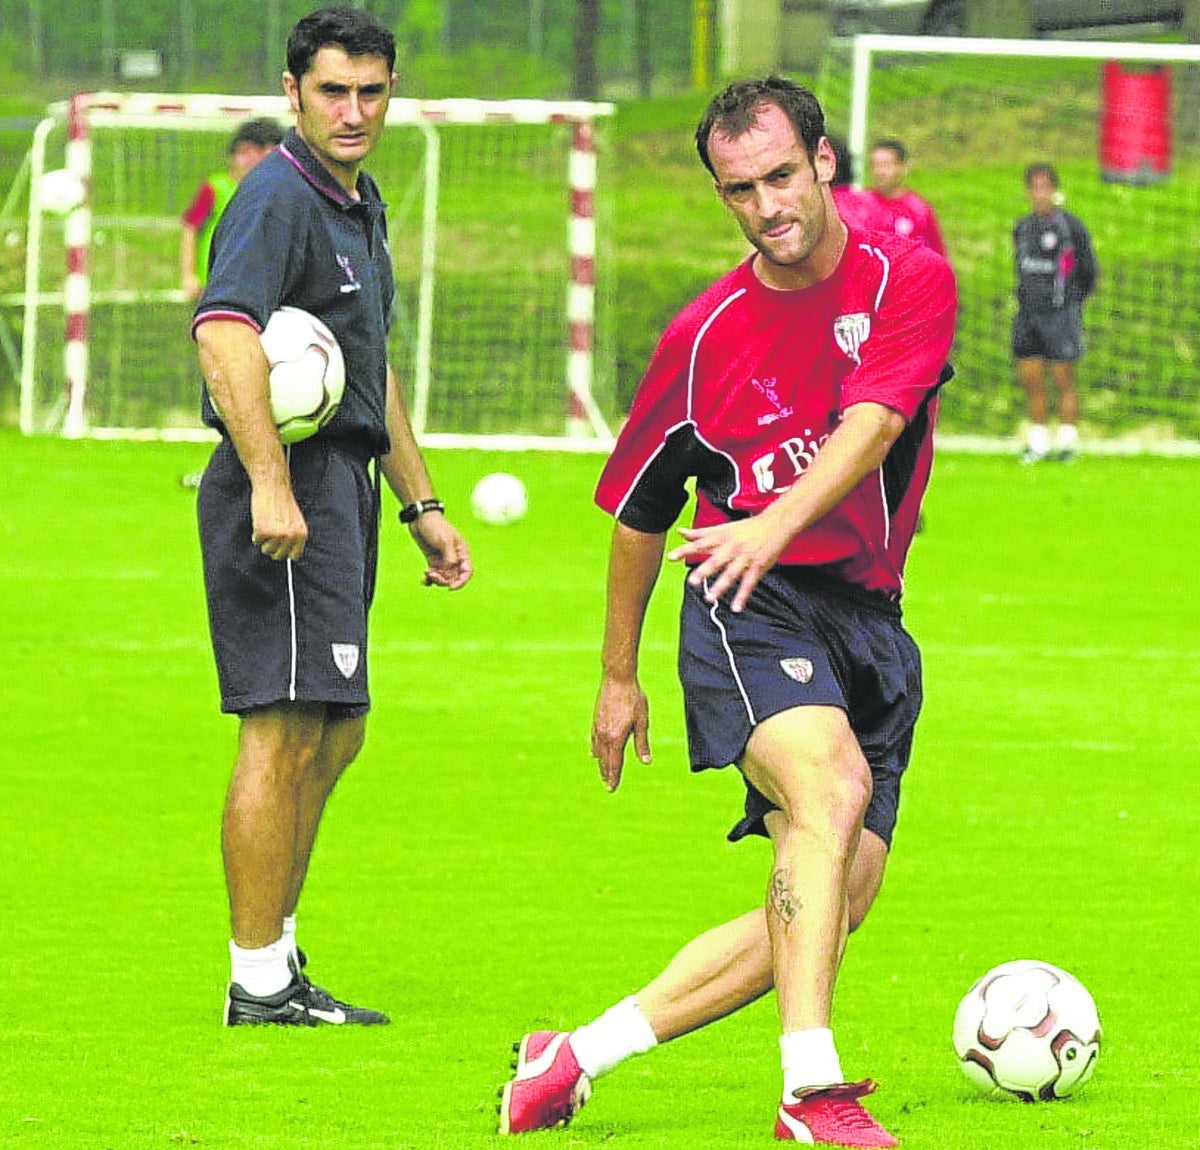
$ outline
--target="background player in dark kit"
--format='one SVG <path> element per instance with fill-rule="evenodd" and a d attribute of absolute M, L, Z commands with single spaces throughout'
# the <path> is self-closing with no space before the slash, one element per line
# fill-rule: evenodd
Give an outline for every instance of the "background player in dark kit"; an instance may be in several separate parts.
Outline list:
<path fill-rule="evenodd" d="M 196 309 L 194 332 L 207 385 L 205 419 L 223 434 L 199 488 L 199 511 L 209 613 L 224 709 L 240 715 L 238 753 L 225 807 L 222 842 L 231 913 L 231 981 L 225 1004 L 225 1023 L 380 1023 L 387 1016 L 342 1002 L 310 983 L 295 938 L 295 913 L 325 801 L 363 743 L 367 708 L 367 615 L 374 587 L 381 475 L 405 506 L 401 516 L 426 559 L 425 583 L 458 589 L 471 577 L 470 557 L 461 535 L 446 521 L 410 426 L 386 353 L 394 287 L 383 202 L 361 165 L 382 133 L 395 76 L 393 35 L 365 10 L 336 6 L 315 12 L 296 25 L 289 38 L 284 88 L 296 117 L 296 129 L 244 179 L 217 227 L 209 283 Z M 267 367 L 258 334 L 279 306 L 295 305 L 322 318 L 337 337 L 346 359 L 347 389 L 336 416 L 315 438 L 284 448 L 269 413 Z"/>
<path fill-rule="evenodd" d="M 1012 327 L 1012 348 L 1020 381 L 1026 393 L 1029 424 L 1022 460 L 1029 463 L 1049 458 L 1069 460 L 1078 448 L 1078 399 L 1075 364 L 1085 353 L 1082 304 L 1095 289 L 1098 269 L 1089 232 L 1080 219 L 1062 208 L 1057 169 L 1049 163 L 1034 163 L 1026 169 L 1024 181 L 1033 211 L 1016 222 L 1013 232 L 1018 308 Z M 1056 440 L 1052 441 L 1049 425 L 1050 403 L 1046 388 L 1047 365 L 1057 396 L 1058 426 Z"/>
<path fill-rule="evenodd" d="M 938 394 L 953 336 L 956 304 L 953 276 L 944 259 L 922 245 L 895 236 L 846 228 L 829 191 L 836 162 L 813 94 L 783 79 L 734 84 L 714 100 L 697 130 L 697 146 L 719 194 L 756 252 L 676 316 L 659 344 L 598 487 L 597 502 L 616 517 L 610 560 L 602 677 L 591 742 L 606 787 L 619 786 L 627 742 L 648 762 L 648 703 L 638 680 L 638 654 L 645 611 L 659 571 L 667 533 L 687 501 L 686 480 L 696 478 L 697 516 L 669 557 L 687 564 L 679 659 L 693 769 L 737 764 L 747 783 L 746 813 L 730 837 L 767 832 L 775 850 L 765 906 L 694 939 L 650 984 L 577 1031 L 528 1033 L 519 1044 L 516 1074 L 502 1092 L 500 1131 L 518 1133 L 563 1123 L 587 1100 L 592 1080 L 631 1056 L 725 1016 L 775 987 L 781 1017 L 783 1092 L 774 1127 L 777 1138 L 837 1145 L 890 1146 L 896 1142 L 860 1105 L 872 1082 L 846 1083 L 829 1023 L 833 990 L 847 933 L 863 920 L 881 884 L 921 694 L 919 657 L 899 618 L 903 567 L 929 474 Z"/>

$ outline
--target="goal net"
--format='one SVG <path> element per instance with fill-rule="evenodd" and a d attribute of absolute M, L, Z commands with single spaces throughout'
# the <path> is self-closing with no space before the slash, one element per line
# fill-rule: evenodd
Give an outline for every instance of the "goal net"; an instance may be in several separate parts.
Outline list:
<path fill-rule="evenodd" d="M 830 130 L 847 134 L 861 181 L 872 140 L 893 137 L 907 144 L 910 163 L 909 185 L 935 205 L 959 282 L 961 308 L 954 357 L 957 379 L 946 389 L 940 426 L 964 447 L 1009 448 L 1024 419 L 1024 403 L 1010 356 L 1010 326 L 1016 308 L 1012 228 L 1030 209 L 1022 178 L 1027 163 L 1048 161 L 1058 168 L 1065 208 L 1083 219 L 1091 234 L 1101 270 L 1097 292 L 1085 305 L 1086 353 L 1078 367 L 1082 432 L 1089 449 L 1200 452 L 1200 259 L 1200 46 L 1128 43 L 863 36 L 844 46 L 817 83 L 829 115 Z"/>
<path fill-rule="evenodd" d="M 615 414 L 615 342 L 611 330 L 611 217 L 606 172 L 612 106 L 579 102 L 393 99 L 384 136 L 366 166 L 384 190 L 397 288 L 391 352 L 417 432 L 425 443 L 596 448 L 610 444 Z M 271 115 L 285 125 L 292 120 L 284 98 L 92 93 L 55 108 L 36 134 L 32 156 L 21 383 L 21 425 L 26 432 L 62 432 L 69 435 L 187 437 L 203 433 L 197 416 L 201 378 L 189 331 L 192 308 L 180 289 L 180 217 L 201 182 L 227 163 L 227 140 L 240 120 Z M 85 202 L 73 208 L 62 201 L 62 172 L 75 173 L 89 190 Z"/>

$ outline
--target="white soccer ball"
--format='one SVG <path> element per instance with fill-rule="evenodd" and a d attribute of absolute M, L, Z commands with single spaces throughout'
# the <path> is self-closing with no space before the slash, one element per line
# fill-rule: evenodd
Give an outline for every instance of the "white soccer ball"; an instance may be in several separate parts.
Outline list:
<path fill-rule="evenodd" d="M 1041 961 L 1021 960 L 1004 963 L 985 974 L 964 996 L 954 1018 L 953 1041 L 962 1069 L 970 1081 L 992 1097 L 1014 1096 L 1025 1101 L 1049 1101 L 1067 1096 L 1085 1084 L 1093 1073 L 1102 1042 L 1100 1021 L 1094 1001 L 1085 987 L 1069 973 Z"/>
<path fill-rule="evenodd" d="M 37 190 L 37 198 L 42 210 L 53 214 L 64 215 L 82 204 L 86 195 L 85 185 L 76 174 L 66 168 L 44 172 L 38 181 Z"/>
<path fill-rule="evenodd" d="M 311 437 L 333 418 L 344 394 L 345 370 L 343 355 L 335 337 L 320 319 L 298 308 L 286 306 L 272 314 L 260 337 L 270 369 L 269 386 L 271 409 L 283 444 L 293 443 Z"/>
<path fill-rule="evenodd" d="M 528 506 L 527 492 L 521 480 L 512 474 L 501 472 L 486 475 L 478 481 L 471 495 L 471 504 L 474 515 L 483 522 L 495 525 L 504 525 L 520 520 L 526 513 Z"/>

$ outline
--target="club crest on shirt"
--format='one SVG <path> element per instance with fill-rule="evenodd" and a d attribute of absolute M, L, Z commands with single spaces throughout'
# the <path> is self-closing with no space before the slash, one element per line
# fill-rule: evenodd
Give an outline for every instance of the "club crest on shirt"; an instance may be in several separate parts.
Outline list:
<path fill-rule="evenodd" d="M 860 351 L 862 346 L 870 336 L 871 326 L 871 318 L 869 313 L 852 313 L 839 316 L 834 320 L 833 329 L 834 338 L 840 350 L 857 364 L 861 364 Z"/>
<path fill-rule="evenodd" d="M 338 643 L 332 643 L 331 648 L 333 659 L 338 669 L 345 679 L 351 679 L 358 668 L 360 650 L 358 644 Z"/>
<path fill-rule="evenodd" d="M 774 410 L 758 417 L 757 422 L 759 426 L 766 426 L 780 419 L 787 418 L 793 414 L 793 407 L 784 405 L 777 391 L 777 380 L 774 376 L 760 381 L 756 378 L 752 378 L 751 382 L 753 387 L 768 399 Z"/>
<path fill-rule="evenodd" d="M 780 660 L 780 665 L 783 671 L 792 679 L 801 684 L 806 684 L 811 681 L 814 673 L 814 667 L 812 661 L 803 657 L 786 657 Z"/>
<path fill-rule="evenodd" d="M 347 282 L 340 285 L 340 292 L 345 293 L 356 292 L 362 290 L 362 285 L 352 265 L 349 257 L 337 252 L 336 259 L 339 266 L 346 278 Z"/>

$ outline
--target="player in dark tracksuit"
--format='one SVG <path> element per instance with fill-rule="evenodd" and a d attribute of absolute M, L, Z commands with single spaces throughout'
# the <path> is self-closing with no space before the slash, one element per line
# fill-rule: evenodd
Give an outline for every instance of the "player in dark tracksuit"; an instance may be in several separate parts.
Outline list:
<path fill-rule="evenodd" d="M 1096 288 L 1097 266 L 1089 233 L 1081 221 L 1058 205 L 1059 176 L 1051 164 L 1031 164 L 1024 176 L 1033 211 L 1018 221 L 1013 230 L 1018 306 L 1012 329 L 1012 347 L 1020 380 L 1027 394 L 1030 425 L 1022 459 L 1028 463 L 1048 458 L 1071 459 L 1078 448 L 1078 402 L 1074 366 L 1084 353 L 1082 303 Z M 1059 428 L 1053 447 L 1048 423 L 1049 403 L 1045 385 L 1047 363 L 1058 395 Z"/>

